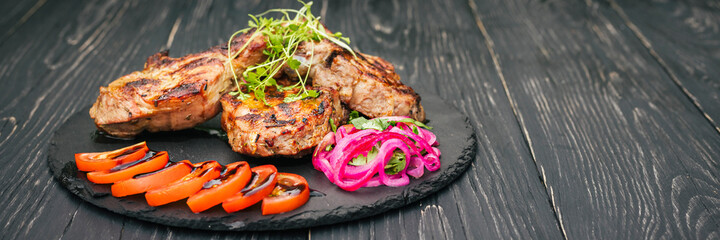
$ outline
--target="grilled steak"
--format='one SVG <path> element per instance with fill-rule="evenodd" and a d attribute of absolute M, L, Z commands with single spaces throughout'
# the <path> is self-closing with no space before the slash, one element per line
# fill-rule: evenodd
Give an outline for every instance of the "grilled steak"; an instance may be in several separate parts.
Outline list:
<path fill-rule="evenodd" d="M 90 114 L 99 129 L 115 136 L 124 137 L 133 136 L 145 130 L 152 132 L 180 130 L 192 127 L 213 117 L 220 111 L 219 98 L 231 85 L 232 73 L 226 65 L 227 55 L 227 47 L 217 46 L 206 51 L 177 58 L 168 57 L 168 52 L 158 53 L 148 58 L 144 69 L 119 78 L 105 87 L 101 87 L 97 100 L 90 110 Z M 264 60 L 262 50 L 266 47 L 263 39 L 257 38 L 248 44 L 247 48 L 232 61 L 236 71 L 240 73 L 247 67 Z M 248 36 L 242 36 L 235 39 L 232 46 L 235 53 L 248 40 Z"/>
<path fill-rule="evenodd" d="M 341 101 L 351 109 L 359 112 L 371 118 L 385 116 L 408 116 L 420 121 L 424 121 L 425 115 L 423 108 L 420 104 L 420 96 L 410 87 L 401 83 L 400 78 L 395 72 L 393 65 L 381 58 L 356 52 L 357 58 L 348 51 L 326 39 L 318 42 L 304 42 L 298 48 L 295 57 L 305 65 L 311 65 L 309 76 L 312 80 L 312 85 L 336 89 L 339 93 Z M 307 74 L 307 67 L 301 67 L 299 73 L 303 75 Z M 294 71 L 286 71 L 288 75 L 295 76 Z"/>
<path fill-rule="evenodd" d="M 283 102 L 284 98 L 290 94 L 297 93 L 298 89 L 281 92 L 270 90 L 266 92 L 265 98 L 268 105 L 256 99 L 254 94 L 250 93 L 250 98 L 243 100 L 236 99 L 228 94 L 224 95 L 221 100 L 223 111 L 221 120 L 223 129 L 227 132 L 229 142 L 234 151 L 244 154 L 262 157 L 280 155 L 291 157 L 299 157 L 311 151 L 332 128 L 328 120 L 332 119 L 336 125 L 347 120 L 348 111 L 341 104 L 337 91 L 329 88 L 315 88 L 321 94 L 316 98 L 308 98 L 288 103 Z"/>
<path fill-rule="evenodd" d="M 126 137 L 135 135 L 145 130 L 152 132 L 178 130 L 192 127 L 213 117 L 220 111 L 220 98 L 231 86 L 232 73 L 227 62 L 227 49 L 222 44 L 203 52 L 172 59 L 165 51 L 148 58 L 144 69 L 119 78 L 106 87 L 101 87 L 97 101 L 89 111 L 99 129 L 115 136 Z M 299 73 L 311 77 L 312 85 L 324 89 L 318 103 L 330 101 L 325 107 L 332 106 L 332 113 L 342 115 L 345 111 L 334 99 L 339 96 L 340 101 L 351 109 L 356 110 L 369 117 L 404 115 L 423 121 L 425 116 L 419 96 L 408 86 L 401 83 L 391 64 L 380 58 L 360 53 L 355 57 L 349 52 L 328 40 L 316 42 L 303 42 L 294 55 L 305 66 L 312 65 L 309 73 L 306 67 L 301 67 Z M 247 44 L 251 34 L 246 34 L 233 39 L 232 52 L 237 52 L 243 45 L 248 47 L 230 62 L 239 76 L 248 67 L 265 60 L 266 56 L 262 53 L 265 48 L 265 37 L 257 37 Z M 265 143 L 271 146 L 237 146 L 230 141 L 236 151 L 261 156 L 272 152 L 283 155 L 293 155 L 305 148 L 316 134 L 312 134 L 299 130 L 295 137 L 312 139 L 301 139 L 287 146 Z M 267 128 L 269 142 L 288 134 L 272 135 L 276 129 Z M 246 106 L 254 106 L 260 112 L 271 111 L 261 105 L 242 104 L 248 111 L 252 111 Z M 307 98 L 296 112 L 303 114 L 306 103 L 316 101 Z M 263 132 L 251 127 L 238 132 L 244 134 L 254 130 L 259 137 Z M 237 136 L 236 143 L 252 141 L 244 136 Z M 324 122 L 312 122 L 309 126 L 317 128 L 328 120 L 326 115 Z M 239 102 L 227 100 L 225 110 L 230 106 L 238 106 Z M 275 111 L 286 105 L 278 102 L 271 107 Z M 226 130 L 237 131 L 234 126 L 228 124 Z M 291 78 L 296 72 L 285 71 Z M 237 116 L 238 109 L 232 112 Z M 301 134 L 311 134 L 306 137 Z"/>

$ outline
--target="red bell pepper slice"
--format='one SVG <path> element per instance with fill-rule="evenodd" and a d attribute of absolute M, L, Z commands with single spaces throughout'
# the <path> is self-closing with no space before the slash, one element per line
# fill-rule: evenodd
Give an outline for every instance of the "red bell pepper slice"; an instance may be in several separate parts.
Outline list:
<path fill-rule="evenodd" d="M 202 188 L 205 183 L 220 176 L 223 168 L 217 161 L 208 161 L 193 165 L 196 168 L 190 173 L 180 179 L 162 187 L 147 191 L 145 195 L 147 203 L 151 206 L 158 206 L 177 201 L 188 197 L 198 192 Z"/>
<path fill-rule="evenodd" d="M 261 165 L 263 166 L 258 166 L 251 169 L 252 173 L 252 180 L 242 189 L 233 196 L 229 198 L 222 203 L 222 207 L 229 213 L 238 211 L 244 209 L 257 203 L 270 194 L 274 188 L 277 181 L 277 169 L 272 165 Z"/>
<path fill-rule="evenodd" d="M 75 159 L 78 170 L 87 172 L 108 170 L 118 165 L 138 160 L 143 158 L 149 150 L 145 141 L 134 145 L 119 149 L 105 152 L 81 153 L 75 154 Z"/>
<path fill-rule="evenodd" d="M 188 198 L 187 204 L 194 213 L 199 213 L 221 203 L 226 199 L 232 196 L 242 189 L 250 181 L 251 175 L 251 170 L 247 162 L 242 161 L 233 163 L 227 165 L 225 170 L 219 177 L 204 184 L 203 189 Z"/>
<path fill-rule="evenodd" d="M 157 171 L 135 176 L 132 178 L 114 183 L 111 188 L 112 195 L 116 197 L 120 197 L 142 193 L 160 187 L 164 186 L 185 176 L 191 172 L 194 166 L 189 161 L 184 160 L 176 163 L 171 163 L 167 166 Z"/>
<path fill-rule="evenodd" d="M 86 174 L 89 181 L 100 184 L 114 183 L 119 181 L 129 179 L 136 175 L 150 172 L 158 170 L 164 167 L 169 160 L 167 152 L 163 151 L 155 153 L 150 151 L 143 159 L 118 165 L 108 170 L 90 172 Z"/>
<path fill-rule="evenodd" d="M 278 173 L 277 179 L 277 183 L 271 194 L 263 199 L 262 206 L 262 214 L 265 215 L 282 213 L 291 211 L 305 204 L 309 199 L 310 190 L 306 179 L 299 175 L 290 173 Z"/>

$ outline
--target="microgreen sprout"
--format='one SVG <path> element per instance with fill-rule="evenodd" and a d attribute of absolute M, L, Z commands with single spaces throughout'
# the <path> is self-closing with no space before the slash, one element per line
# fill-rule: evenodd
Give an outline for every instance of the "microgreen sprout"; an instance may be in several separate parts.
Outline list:
<path fill-rule="evenodd" d="M 248 99 L 250 92 L 254 93 L 256 98 L 267 104 L 265 97 L 265 91 L 267 87 L 274 87 L 279 91 L 284 91 L 299 88 L 298 92 L 287 96 L 283 101 L 291 102 L 309 97 L 318 97 L 318 92 L 314 90 L 308 90 L 305 86 L 309 76 L 311 66 L 306 62 L 307 71 L 303 77 L 298 70 L 303 63 L 294 57 L 300 43 L 307 41 L 319 41 L 326 39 L 347 50 L 355 56 L 354 52 L 349 45 L 349 39 L 345 37 L 339 32 L 328 34 L 320 22 L 320 18 L 313 15 L 310 10 L 312 2 L 299 1 L 303 6 L 299 10 L 289 9 L 272 9 L 257 15 L 250 15 L 251 19 L 248 23 L 248 28 L 237 31 L 230 38 L 228 42 L 228 61 L 226 65 L 230 66 L 237 91 L 231 92 L 231 95 L 243 100 Z M 239 77 L 236 73 L 231 61 L 247 48 L 249 43 L 259 37 L 265 37 L 266 48 L 262 53 L 268 57 L 265 61 L 249 67 L 242 72 L 242 82 L 238 81 Z M 286 65 L 296 73 L 298 80 L 296 84 L 288 86 L 280 86 L 274 78 Z M 246 34 L 252 31 L 249 38 L 237 52 L 233 53 L 231 49 L 232 40 L 239 34 Z M 265 16 L 272 13 L 280 13 L 281 17 L 277 19 Z M 311 49 L 310 56 L 311 60 L 315 49 Z M 244 86 L 247 92 L 243 92 Z"/>

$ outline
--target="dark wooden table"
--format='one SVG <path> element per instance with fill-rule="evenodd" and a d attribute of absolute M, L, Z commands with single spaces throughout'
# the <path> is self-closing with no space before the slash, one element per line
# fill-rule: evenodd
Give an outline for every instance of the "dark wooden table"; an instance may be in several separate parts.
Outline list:
<path fill-rule="evenodd" d="M 469 116 L 478 137 L 479 149 L 471 168 L 448 187 L 416 203 L 369 218 L 307 229 L 267 232 L 210 232 L 162 226 L 118 215 L 89 204 L 70 193 L 51 177 L 46 164 L 49 137 L 70 115 L 95 101 L 100 86 L 141 67 L 148 55 L 169 48 L 172 56 L 181 56 L 225 42 L 233 31 L 244 27 L 250 15 L 272 8 L 298 8 L 296 1 L 87 1 L 5 0 L 0 3 L 0 206 L 0 236 L 4 239 L 204 239 L 289 237 L 323 239 L 445 239 L 482 238 L 595 239 L 720 238 L 720 3 L 716 1 L 549 0 L 317 1 L 313 9 L 331 29 L 350 37 L 354 48 L 392 61 L 406 84 L 440 96 Z"/>

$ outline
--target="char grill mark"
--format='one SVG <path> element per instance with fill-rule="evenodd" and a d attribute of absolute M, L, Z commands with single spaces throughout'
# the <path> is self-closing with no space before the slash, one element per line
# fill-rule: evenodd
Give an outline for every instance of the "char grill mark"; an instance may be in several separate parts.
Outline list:
<path fill-rule="evenodd" d="M 347 115 L 347 111 L 340 102 L 338 93 L 332 89 L 326 88 L 315 89 L 320 92 L 318 98 L 308 98 L 288 103 L 283 101 L 286 96 L 297 93 L 299 89 L 280 92 L 271 87 L 266 94 L 267 105 L 256 99 L 253 93 L 250 93 L 250 98 L 243 100 L 236 99 L 228 94 L 224 95 L 221 100 L 223 111 L 222 124 L 223 128 L 228 134 L 228 140 L 234 151 L 244 154 L 263 157 L 267 156 L 280 155 L 291 157 L 298 157 L 310 152 L 330 130 L 329 119 L 338 122 L 343 122 Z"/>
<path fill-rule="evenodd" d="M 324 113 L 325 109 L 325 101 L 321 101 L 316 109 L 312 111 L 313 115 L 322 115 Z"/>
<path fill-rule="evenodd" d="M 180 99 L 187 98 L 193 95 L 196 95 L 202 92 L 201 89 L 206 88 L 205 80 L 204 82 L 186 83 L 174 88 L 164 91 L 166 92 L 159 97 L 154 101 L 162 101 L 175 98 Z"/>
<path fill-rule="evenodd" d="M 268 118 L 262 122 L 267 123 L 273 123 L 270 125 L 265 125 L 266 128 L 279 127 L 290 124 L 290 125 L 295 124 L 296 119 L 293 118 L 289 120 L 278 120 L 275 114 L 270 114 Z"/>
<path fill-rule="evenodd" d="M 303 42 L 298 48 L 296 55 L 299 59 L 303 59 L 303 64 L 311 66 L 309 72 L 307 67 L 299 69 L 299 75 L 303 75 L 307 73 L 311 80 L 313 86 L 333 88 L 339 92 L 341 101 L 350 108 L 372 118 L 386 116 L 408 116 L 420 121 L 424 120 L 424 112 L 420 103 L 420 97 L 408 86 L 403 84 L 390 63 L 378 57 L 356 52 L 355 55 L 334 43 L 326 39 L 318 42 Z M 286 74 L 296 77 L 298 74 L 286 70 Z"/>
<path fill-rule="evenodd" d="M 115 136 L 124 137 L 131 137 L 145 130 L 153 132 L 179 130 L 192 127 L 216 115 L 221 109 L 219 102 L 220 96 L 230 90 L 232 73 L 228 71 L 230 63 L 239 72 L 252 65 L 264 61 L 265 57 L 262 53 L 265 44 L 263 39 L 254 39 L 249 45 L 249 49 L 245 50 L 228 63 L 227 52 L 220 46 L 214 47 L 206 51 L 177 58 L 170 58 L 167 51 L 156 53 L 148 58 L 142 71 L 137 71 L 117 79 L 105 87 L 101 87 L 97 101 L 90 110 L 90 114 L 99 129 Z M 248 35 L 243 35 L 233 39 L 235 43 L 247 41 Z"/>
<path fill-rule="evenodd" d="M 328 57 L 326 58 L 325 62 L 325 66 L 326 68 L 330 68 L 331 67 L 336 56 L 337 56 L 342 52 L 338 51 L 332 51 Z"/>
<path fill-rule="evenodd" d="M 141 78 L 140 80 L 128 82 L 125 85 L 125 87 L 130 88 L 139 88 L 146 85 L 156 85 L 161 81 L 159 81 L 155 79 Z"/>
<path fill-rule="evenodd" d="M 260 119 L 261 119 L 261 115 L 257 114 L 255 114 L 249 113 L 251 114 L 247 114 L 234 118 L 236 119 L 253 122 L 255 122 Z"/>
<path fill-rule="evenodd" d="M 299 72 L 303 75 L 308 74 L 313 87 L 323 89 L 318 101 L 309 99 L 289 104 L 281 101 L 287 93 L 268 92 L 266 99 L 277 102 L 270 109 L 257 100 L 244 102 L 232 101 L 223 102 L 223 108 L 247 108 L 243 114 L 223 116 L 222 120 L 226 122 L 244 121 L 253 122 L 270 120 L 269 124 L 261 124 L 246 136 L 254 136 L 253 142 L 263 145 L 252 151 L 251 155 L 257 155 L 257 149 L 265 148 L 269 152 L 290 155 L 280 139 L 257 141 L 264 136 L 263 130 L 272 131 L 280 138 L 295 134 L 307 134 L 308 129 L 316 129 L 329 124 L 318 122 L 316 118 L 339 118 L 334 122 L 338 123 L 348 114 L 343 105 L 360 112 L 369 117 L 397 115 L 406 115 L 422 121 L 424 116 L 419 96 L 409 87 L 401 83 L 391 64 L 380 58 L 359 53 L 354 57 L 350 52 L 327 40 L 301 43 L 296 55 L 303 58 L 305 65 L 310 64 L 312 70 L 308 73 L 306 68 Z M 218 102 L 223 94 L 231 90 L 231 75 L 227 61 L 227 46 L 223 44 L 203 52 L 179 58 L 170 58 L 167 51 L 157 53 L 149 57 L 143 70 L 120 78 L 106 88 L 102 87 L 97 101 L 90 112 L 98 128 L 115 136 L 128 137 L 139 133 L 144 130 L 155 131 L 178 130 L 191 127 L 212 117 L 221 109 Z M 249 42 L 244 50 L 229 62 L 241 74 L 247 67 L 264 61 L 266 57 L 262 52 L 266 46 L 264 37 L 258 37 Z M 248 33 L 233 39 L 231 53 L 235 53 L 250 40 Z M 269 109 L 275 111 L 275 115 L 263 113 Z M 315 49 L 314 53 L 310 54 L 310 49 Z M 296 75 L 288 73 L 291 78 Z"/>

